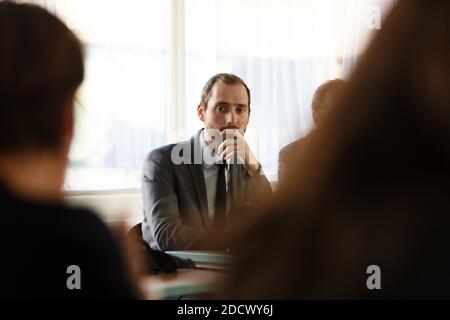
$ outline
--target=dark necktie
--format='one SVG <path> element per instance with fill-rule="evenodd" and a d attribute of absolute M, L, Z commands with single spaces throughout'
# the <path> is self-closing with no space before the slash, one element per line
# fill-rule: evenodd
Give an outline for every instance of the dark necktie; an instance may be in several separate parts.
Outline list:
<path fill-rule="evenodd" d="M 225 168 L 226 164 L 218 164 L 219 169 L 218 172 L 216 190 L 215 212 L 214 227 L 218 229 L 223 229 L 226 225 L 226 212 L 227 194 L 226 187 Z"/>

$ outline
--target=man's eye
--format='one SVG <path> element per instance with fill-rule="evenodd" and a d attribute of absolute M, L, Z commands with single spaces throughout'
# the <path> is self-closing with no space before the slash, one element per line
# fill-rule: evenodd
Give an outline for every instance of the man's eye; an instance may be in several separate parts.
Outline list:
<path fill-rule="evenodd" d="M 216 109 L 217 111 L 222 112 L 225 110 L 224 106 L 217 106 Z"/>

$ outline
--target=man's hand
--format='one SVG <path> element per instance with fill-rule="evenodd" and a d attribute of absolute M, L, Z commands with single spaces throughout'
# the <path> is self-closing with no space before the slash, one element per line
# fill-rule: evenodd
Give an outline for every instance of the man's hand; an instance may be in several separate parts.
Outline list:
<path fill-rule="evenodd" d="M 224 141 L 218 146 L 217 152 L 223 160 L 233 159 L 237 159 L 238 163 L 242 163 L 250 175 L 258 174 L 260 169 L 260 165 L 256 157 L 245 140 L 242 130 L 226 129 L 220 132 Z"/>

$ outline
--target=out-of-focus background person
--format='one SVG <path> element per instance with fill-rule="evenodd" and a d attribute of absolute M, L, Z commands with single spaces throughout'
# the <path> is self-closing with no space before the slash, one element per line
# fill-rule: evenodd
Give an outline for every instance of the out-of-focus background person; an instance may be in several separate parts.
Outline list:
<path fill-rule="evenodd" d="M 334 79 L 324 83 L 317 88 L 313 96 L 311 105 L 312 111 L 312 116 L 316 130 L 320 128 L 336 102 L 343 93 L 347 83 L 341 79 Z M 296 157 L 296 153 L 301 154 L 302 146 L 307 144 L 308 136 L 307 136 L 291 143 L 282 149 L 279 154 L 278 181 L 278 185 L 281 185 L 285 180 L 291 170 L 295 170 L 295 167 L 298 163 L 293 160 L 298 160 Z"/>

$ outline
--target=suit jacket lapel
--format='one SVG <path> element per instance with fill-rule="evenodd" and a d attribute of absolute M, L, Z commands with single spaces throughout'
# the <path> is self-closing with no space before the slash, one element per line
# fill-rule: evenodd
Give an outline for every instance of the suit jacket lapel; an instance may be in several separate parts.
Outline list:
<path fill-rule="evenodd" d="M 191 146 L 191 163 L 187 164 L 192 177 L 193 185 L 197 196 L 197 200 L 199 205 L 202 216 L 203 221 L 205 226 L 209 226 L 210 224 L 209 212 L 207 202 L 207 196 L 205 183 L 203 169 L 202 158 L 202 154 L 199 140 L 199 136 L 202 132 L 202 129 L 190 140 Z"/>

